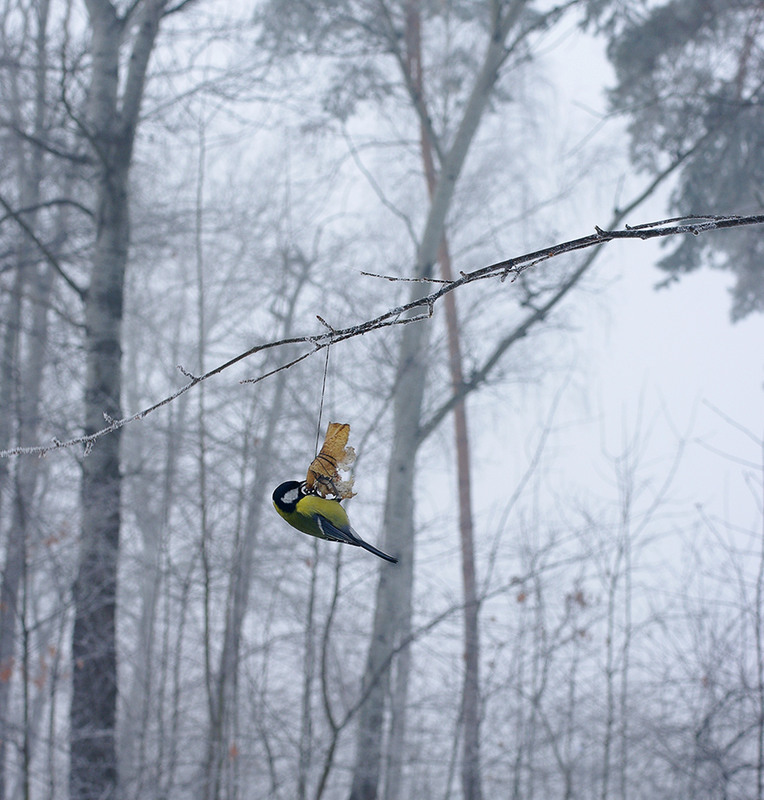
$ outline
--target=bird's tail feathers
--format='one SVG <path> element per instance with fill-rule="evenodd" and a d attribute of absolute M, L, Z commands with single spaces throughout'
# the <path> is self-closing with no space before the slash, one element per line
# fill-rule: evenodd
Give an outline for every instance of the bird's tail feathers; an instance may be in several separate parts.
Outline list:
<path fill-rule="evenodd" d="M 356 544 L 377 556 L 391 563 L 398 564 L 398 559 L 385 553 L 364 541 L 356 536 Z"/>

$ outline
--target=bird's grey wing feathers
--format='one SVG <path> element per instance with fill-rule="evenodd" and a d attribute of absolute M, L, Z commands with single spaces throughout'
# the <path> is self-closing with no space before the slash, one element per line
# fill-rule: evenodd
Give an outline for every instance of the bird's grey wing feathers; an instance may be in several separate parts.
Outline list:
<path fill-rule="evenodd" d="M 343 531 L 335 526 L 325 518 L 320 516 L 316 516 L 316 520 L 319 527 L 326 539 L 361 547 L 379 557 L 392 563 L 397 563 L 397 559 L 377 549 L 363 540 L 351 529 L 348 531 Z"/>
<path fill-rule="evenodd" d="M 316 514 L 315 519 L 323 535 L 329 540 L 359 546 L 359 541 L 350 533 L 342 530 L 333 525 L 328 519 Z"/>

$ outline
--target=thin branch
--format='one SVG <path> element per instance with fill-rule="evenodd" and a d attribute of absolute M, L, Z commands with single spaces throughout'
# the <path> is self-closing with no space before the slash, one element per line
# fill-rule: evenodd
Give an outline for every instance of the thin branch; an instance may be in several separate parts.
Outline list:
<path fill-rule="evenodd" d="M 89 165 L 93 163 L 93 159 L 89 155 L 68 151 L 25 131 L 17 125 L 3 121 L 2 122 L 3 127 L 8 127 L 16 135 L 20 138 L 38 148 L 58 158 L 64 159 L 72 163 L 80 165 Z"/>
<path fill-rule="evenodd" d="M 393 276 L 362 271 L 359 273 L 364 276 L 377 278 L 391 282 L 411 282 L 433 284 L 449 284 L 453 281 L 428 277 L 424 278 L 420 277 L 413 277 Z"/>
<path fill-rule="evenodd" d="M 183 10 L 188 6 L 198 1 L 196 0 L 180 0 L 177 3 L 165 9 L 163 13 L 163 17 L 167 17 L 174 14 L 178 13 Z"/>
<path fill-rule="evenodd" d="M 6 218 L 12 218 L 22 229 L 37 247 L 55 271 L 74 292 L 78 295 L 81 300 L 85 299 L 86 290 L 81 287 L 64 271 L 55 255 L 50 250 L 41 240 L 26 221 L 22 217 L 20 212 L 15 211 L 3 196 L 0 194 L 0 205 L 6 210 Z"/>
<path fill-rule="evenodd" d="M 40 202 L 5 214 L 4 216 L 0 217 L 0 226 L 8 219 L 16 219 L 21 215 L 35 212 L 41 209 L 62 206 L 70 206 L 80 211 L 91 219 L 95 218 L 94 212 L 89 208 L 83 204 L 75 200 L 68 198 L 54 198 L 49 200 Z"/>
<path fill-rule="evenodd" d="M 749 438 L 755 445 L 760 446 L 764 443 L 760 437 L 754 432 L 737 421 L 709 401 L 703 400 L 704 404 L 712 411 L 729 425 L 735 428 Z M 762 465 L 756 465 L 760 467 Z"/>
<path fill-rule="evenodd" d="M 469 380 L 465 382 L 437 409 L 431 415 L 430 419 L 421 425 L 419 435 L 422 442 L 438 427 L 444 417 L 465 397 L 480 386 L 488 377 L 491 371 L 508 349 L 517 341 L 525 337 L 536 324 L 544 319 L 579 281 L 590 268 L 601 251 L 597 246 L 581 263 L 542 306 L 536 308 L 529 303 L 521 303 L 531 308 L 531 312 L 495 346 L 493 351 L 485 360 L 483 366 L 473 372 Z M 665 180 L 702 146 L 708 135 L 696 142 L 694 146 L 678 156 L 645 187 L 639 194 L 623 207 L 615 210 L 609 224 L 610 229 L 616 228 L 626 216 L 638 208 L 657 188 Z M 664 220 L 631 227 L 627 225 L 626 230 L 636 231 L 674 222 L 687 221 L 698 217 L 678 217 L 668 220 Z M 528 270 L 547 258 L 547 254 L 542 254 L 538 258 L 523 265 L 523 270 Z M 715 218 L 710 216 L 702 218 L 706 220 Z M 602 233 L 600 228 L 596 226 L 597 233 Z"/>
<path fill-rule="evenodd" d="M 603 230 L 596 227 L 596 233 L 492 264 L 466 273 L 425 296 L 394 308 L 376 317 L 350 327 L 327 330 L 318 334 L 289 337 L 256 345 L 200 376 L 186 374 L 190 381 L 174 393 L 137 413 L 119 420 L 107 419 L 107 425 L 97 432 L 63 442 L 56 440 L 45 446 L 21 447 L 0 451 L 0 457 L 23 455 L 43 456 L 53 450 L 79 445 L 83 445 L 87 454 L 97 440 L 130 423 L 143 418 L 170 403 L 198 384 L 226 370 L 235 364 L 265 350 L 301 343 L 312 346 L 310 351 L 271 371 L 246 382 L 257 382 L 288 368 L 331 345 L 389 327 L 422 321 L 431 317 L 436 303 L 446 294 L 476 281 L 498 278 L 502 283 L 510 274 L 513 280 L 531 267 L 563 254 L 597 246 L 618 239 L 635 239 L 644 240 L 682 234 L 699 235 L 709 231 L 764 224 L 764 214 L 744 216 L 693 216 L 678 219 L 679 224 L 666 226 L 663 221 L 617 230 Z M 534 316 L 548 312 L 549 303 L 534 312 Z M 511 334 L 515 338 L 524 334 L 517 329 Z M 409 312 L 420 312 L 413 316 L 404 316 Z M 472 381 L 481 376 L 473 376 Z"/>
<path fill-rule="evenodd" d="M 357 167 L 367 181 L 381 203 L 394 215 L 402 221 L 407 231 L 412 242 L 416 245 L 417 241 L 417 237 L 412 225 L 411 219 L 386 197 L 384 191 L 370 171 L 366 167 L 361 158 L 357 148 L 344 125 L 342 132 L 351 156 Z"/>
<path fill-rule="evenodd" d="M 437 157 L 440 166 L 444 160 L 444 153 L 439 136 L 436 133 L 422 92 L 418 85 L 417 77 L 413 75 L 409 58 L 409 53 L 404 54 L 398 43 L 400 37 L 393 21 L 392 15 L 385 2 L 381 2 L 380 7 L 383 13 L 388 30 L 388 40 L 390 51 L 397 62 L 403 76 L 405 86 L 412 104 L 418 116 L 420 124 L 428 136 L 431 146 Z"/>

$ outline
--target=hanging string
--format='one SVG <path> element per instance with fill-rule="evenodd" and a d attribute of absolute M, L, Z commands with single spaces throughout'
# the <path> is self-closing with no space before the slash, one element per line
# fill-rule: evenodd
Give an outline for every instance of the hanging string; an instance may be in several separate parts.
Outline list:
<path fill-rule="evenodd" d="M 317 426 L 314 458 L 318 454 L 321 430 L 322 417 L 328 370 L 330 349 L 330 345 L 326 345 L 326 352 L 321 392 Z"/>

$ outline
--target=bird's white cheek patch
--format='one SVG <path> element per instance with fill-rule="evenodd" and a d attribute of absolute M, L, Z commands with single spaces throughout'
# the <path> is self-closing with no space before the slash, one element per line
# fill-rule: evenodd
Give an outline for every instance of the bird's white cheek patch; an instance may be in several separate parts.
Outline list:
<path fill-rule="evenodd" d="M 292 504 L 297 502 L 299 495 L 299 488 L 295 488 L 285 493 L 282 500 L 285 504 Z"/>

